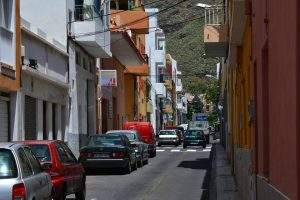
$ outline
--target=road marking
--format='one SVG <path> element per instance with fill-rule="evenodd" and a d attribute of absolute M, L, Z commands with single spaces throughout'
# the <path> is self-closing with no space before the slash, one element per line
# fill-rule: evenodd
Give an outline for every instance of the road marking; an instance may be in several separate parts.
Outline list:
<path fill-rule="evenodd" d="M 186 150 L 186 152 L 197 152 L 197 150 L 193 149 L 190 149 Z"/>
<path fill-rule="evenodd" d="M 166 150 L 158 149 L 155 151 L 160 152 L 164 152 Z"/>
<path fill-rule="evenodd" d="M 211 146 L 207 146 L 206 149 L 211 149 L 213 147 Z"/>
<path fill-rule="evenodd" d="M 210 152 L 212 150 L 210 149 L 204 149 L 203 152 Z"/>
<path fill-rule="evenodd" d="M 171 152 L 180 152 L 180 150 L 178 149 L 172 149 Z"/>

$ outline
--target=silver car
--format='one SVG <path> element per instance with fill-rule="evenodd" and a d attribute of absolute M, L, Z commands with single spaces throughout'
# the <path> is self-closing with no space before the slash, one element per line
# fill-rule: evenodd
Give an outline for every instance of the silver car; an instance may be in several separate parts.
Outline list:
<path fill-rule="evenodd" d="M 29 147 L 20 144 L 8 143 L 0 143 L 0 200 L 47 200 L 52 199 L 52 187 L 51 178 L 49 174 L 43 171 L 38 161 L 31 151 Z"/>

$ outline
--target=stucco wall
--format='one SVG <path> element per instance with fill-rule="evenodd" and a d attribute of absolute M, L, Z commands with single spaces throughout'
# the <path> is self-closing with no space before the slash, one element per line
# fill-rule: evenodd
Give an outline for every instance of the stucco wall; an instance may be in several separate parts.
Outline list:
<path fill-rule="evenodd" d="M 255 16 L 253 19 L 253 32 L 254 44 L 253 51 L 254 55 L 253 59 L 257 70 L 257 131 L 258 171 L 259 175 L 264 176 L 269 179 L 269 183 L 291 199 L 299 199 L 299 163 L 298 136 L 299 113 L 297 103 L 299 100 L 297 91 L 299 87 L 298 79 L 298 48 L 297 43 L 299 35 L 298 26 L 298 18 L 299 10 L 298 1 L 292 0 L 280 2 L 269 3 L 267 8 L 267 1 L 253 0 L 253 12 Z M 265 63 L 263 57 L 265 43 L 268 48 L 268 56 Z"/>

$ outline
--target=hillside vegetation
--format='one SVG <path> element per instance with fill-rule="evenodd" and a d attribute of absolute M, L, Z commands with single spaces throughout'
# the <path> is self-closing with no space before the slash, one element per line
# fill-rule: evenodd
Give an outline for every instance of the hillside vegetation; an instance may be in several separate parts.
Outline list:
<path fill-rule="evenodd" d="M 166 45 L 167 53 L 171 54 L 174 59 L 178 61 L 178 67 L 182 72 L 182 78 L 185 90 L 192 93 L 197 94 L 204 92 L 207 81 L 206 74 L 216 75 L 216 59 L 204 58 L 203 28 L 204 24 L 204 12 L 203 8 L 197 7 L 197 3 L 204 3 L 211 4 L 216 3 L 212 0 L 189 0 L 185 2 L 169 9 L 165 12 L 159 13 L 158 17 L 160 28 L 162 28 L 166 35 Z M 170 7 L 182 0 L 162 0 L 158 3 L 150 4 L 156 0 L 146 0 L 145 3 L 148 7 L 163 9 Z"/>

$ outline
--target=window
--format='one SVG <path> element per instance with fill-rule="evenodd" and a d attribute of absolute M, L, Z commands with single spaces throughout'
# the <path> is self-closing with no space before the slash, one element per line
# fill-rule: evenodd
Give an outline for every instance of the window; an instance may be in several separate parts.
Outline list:
<path fill-rule="evenodd" d="M 87 65 L 86 58 L 84 57 L 82 58 L 83 62 L 83 68 L 86 69 L 87 69 Z"/>
<path fill-rule="evenodd" d="M 56 143 L 56 146 L 60 161 L 62 162 L 60 163 L 76 163 L 77 161 L 75 157 L 71 151 L 67 146 L 62 143 Z"/>
<path fill-rule="evenodd" d="M 37 159 L 34 155 L 32 151 L 28 148 L 24 148 L 25 153 L 32 167 L 34 174 L 38 174 L 42 172 L 42 170 L 38 160 Z"/>
<path fill-rule="evenodd" d="M 1 0 L 0 3 L 0 26 L 2 26 L 8 29 L 11 29 L 11 22 L 12 12 L 11 8 L 12 10 L 12 5 L 11 0 Z"/>
<path fill-rule="evenodd" d="M 81 57 L 80 52 L 77 52 L 76 50 L 76 64 L 80 66 L 81 66 Z"/>
<path fill-rule="evenodd" d="M 47 145 L 31 145 L 30 147 L 32 151 L 37 158 L 41 162 L 51 162 L 51 158 L 49 149 Z"/>
<path fill-rule="evenodd" d="M 59 144 L 63 147 L 67 154 L 69 162 L 76 163 L 77 161 L 77 160 L 73 153 L 70 149 L 65 143 L 63 143 Z"/>
<path fill-rule="evenodd" d="M 16 163 L 13 155 L 11 151 L 6 149 L 0 149 L 0 179 L 15 178 L 19 175 L 18 174 Z"/>
<path fill-rule="evenodd" d="M 164 50 L 165 44 L 165 39 L 163 38 L 157 38 L 156 41 L 156 50 Z"/>
<path fill-rule="evenodd" d="M 32 170 L 28 159 L 23 149 L 19 148 L 21 149 L 18 149 L 18 154 L 20 161 L 20 163 L 22 171 L 23 177 L 25 178 L 30 176 L 33 175 L 33 171 Z"/>

